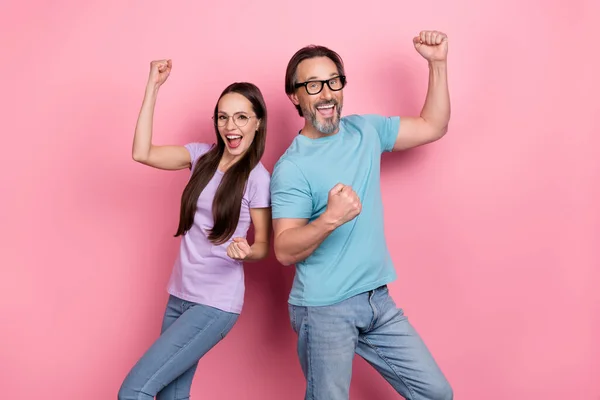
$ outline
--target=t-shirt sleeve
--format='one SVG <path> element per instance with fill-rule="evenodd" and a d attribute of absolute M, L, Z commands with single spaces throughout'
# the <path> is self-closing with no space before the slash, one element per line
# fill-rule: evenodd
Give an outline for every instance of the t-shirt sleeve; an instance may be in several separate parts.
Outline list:
<path fill-rule="evenodd" d="M 200 157 L 211 149 L 212 145 L 206 144 L 207 143 L 203 143 L 191 142 L 193 143 L 189 143 L 184 146 L 188 151 L 190 154 L 191 162 L 192 166 Z"/>
<path fill-rule="evenodd" d="M 249 185 L 249 208 L 267 208 L 271 206 L 270 193 L 270 174 L 262 165 L 258 165 L 251 175 Z"/>
<path fill-rule="evenodd" d="M 373 114 L 369 114 L 364 116 L 368 123 L 374 127 L 379 137 L 381 145 L 382 152 L 387 151 L 392 151 L 397 138 L 400 125 L 400 116 L 389 117 Z"/>
<path fill-rule="evenodd" d="M 310 219 L 312 215 L 312 198 L 308 181 L 297 165 L 290 161 L 286 160 L 282 160 L 276 164 L 273 173 L 271 180 L 271 197 L 272 219 L 285 218 L 302 218 Z"/>

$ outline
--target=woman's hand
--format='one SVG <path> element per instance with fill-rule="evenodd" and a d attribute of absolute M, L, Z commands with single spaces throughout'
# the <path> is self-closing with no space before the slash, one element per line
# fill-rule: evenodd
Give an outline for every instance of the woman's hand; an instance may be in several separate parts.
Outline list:
<path fill-rule="evenodd" d="M 250 246 L 245 238 L 233 238 L 233 240 L 227 248 L 227 255 L 231 258 L 237 260 L 244 260 L 252 255 L 252 250 Z"/>

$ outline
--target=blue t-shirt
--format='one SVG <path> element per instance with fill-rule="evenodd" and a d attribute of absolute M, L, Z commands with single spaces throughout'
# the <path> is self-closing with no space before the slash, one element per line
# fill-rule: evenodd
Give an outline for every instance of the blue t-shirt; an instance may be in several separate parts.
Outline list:
<path fill-rule="evenodd" d="M 293 285 L 289 298 L 289 304 L 301 306 L 320 306 L 333 304 L 393 281 L 396 275 L 386 243 L 384 233 L 383 209 L 380 187 L 380 164 L 382 151 L 391 151 L 397 138 L 400 118 L 375 115 L 352 115 L 341 118 L 338 134 L 314 139 L 298 134 L 290 146 L 276 163 L 271 180 L 272 219 L 285 218 L 306 218 L 311 222 L 322 214 L 326 209 L 329 191 L 338 183 L 352 186 L 362 202 L 362 211 L 357 217 L 334 230 L 308 258 L 297 264 Z"/>

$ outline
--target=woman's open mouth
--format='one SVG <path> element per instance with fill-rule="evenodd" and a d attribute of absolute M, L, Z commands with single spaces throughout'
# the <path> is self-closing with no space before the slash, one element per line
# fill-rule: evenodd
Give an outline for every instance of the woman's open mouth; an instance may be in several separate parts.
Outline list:
<path fill-rule="evenodd" d="M 240 135 L 227 134 L 226 137 L 229 147 L 233 149 L 237 148 L 241 143 L 242 140 L 242 136 Z"/>

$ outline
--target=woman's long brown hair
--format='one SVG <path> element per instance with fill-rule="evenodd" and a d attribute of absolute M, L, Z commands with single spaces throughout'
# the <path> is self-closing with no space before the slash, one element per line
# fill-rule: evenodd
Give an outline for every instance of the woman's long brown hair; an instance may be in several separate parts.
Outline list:
<path fill-rule="evenodd" d="M 239 93 L 249 100 L 257 117 L 261 122 L 251 145 L 241 158 L 225 172 L 214 197 L 212 207 L 214 226 L 208 232 L 208 239 L 215 245 L 222 244 L 229 240 L 234 233 L 239 221 L 242 200 L 250 173 L 261 159 L 265 148 L 267 120 L 266 106 L 261 92 L 253 83 L 239 82 L 230 85 L 222 92 L 214 109 L 214 125 L 217 141 L 217 145 L 213 147 L 198 160 L 189 181 L 182 193 L 179 224 L 175 237 L 183 235 L 192 227 L 196 210 L 198 198 L 217 170 L 220 161 L 225 149 L 225 144 L 218 130 L 217 122 L 218 104 L 221 98 L 228 93 Z"/>

